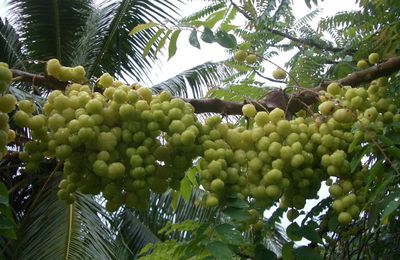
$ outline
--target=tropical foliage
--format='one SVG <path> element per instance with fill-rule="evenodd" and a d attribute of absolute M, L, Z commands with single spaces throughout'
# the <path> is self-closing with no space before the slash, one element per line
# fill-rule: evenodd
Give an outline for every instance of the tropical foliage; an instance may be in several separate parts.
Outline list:
<path fill-rule="evenodd" d="M 318 1 L 304 1 L 311 11 L 299 20 L 294 16 L 291 0 L 205 1 L 205 7 L 188 16 L 177 19 L 181 3 L 177 1 L 51 1 L 11 1 L 7 19 L 0 20 L 0 61 L 7 63 L 13 74 L 13 82 L 0 73 L 1 80 L 11 85 L 1 97 L 0 114 L 1 140 L 9 141 L 0 160 L 0 247 L 3 258 L 20 259 L 217 259 L 398 258 L 400 197 L 399 188 L 399 105 L 399 32 L 400 3 L 395 0 L 368 1 L 358 0 L 359 10 L 340 13 L 320 20 L 316 29 L 310 23 L 319 14 Z M 172 134 L 171 126 L 160 127 L 163 134 L 152 138 L 162 146 L 172 143 L 171 153 L 177 158 L 169 169 L 173 177 L 154 185 L 154 179 L 145 179 L 150 187 L 140 201 L 127 206 L 124 199 L 114 199 L 105 188 L 110 180 L 102 180 L 92 172 L 94 187 L 69 182 L 73 200 L 67 204 L 58 199 L 68 177 L 71 162 L 58 154 L 52 156 L 48 139 L 39 137 L 32 124 L 21 128 L 14 110 L 4 108 L 11 95 L 20 101 L 28 99 L 34 104 L 33 115 L 44 116 L 52 99 L 71 83 L 50 73 L 47 61 L 55 58 L 66 67 L 83 66 L 86 72 L 82 91 L 92 94 L 89 101 L 99 98 L 111 107 L 119 98 L 101 91 L 106 77 L 118 79 L 110 84 L 137 93 L 141 100 L 155 101 L 166 98 L 165 91 L 182 98 L 193 106 L 196 113 L 204 112 L 199 122 L 193 123 L 198 133 L 187 149 Z M 170 59 L 176 54 L 178 39 L 183 35 L 182 31 L 190 31 L 188 43 L 196 48 L 206 49 L 209 43 L 217 43 L 226 49 L 231 58 L 220 62 L 210 62 L 196 66 L 152 87 L 153 97 L 136 84 L 130 86 L 122 81 L 143 81 L 162 51 L 166 51 Z M 279 139 L 292 132 L 301 135 L 305 124 L 318 126 L 320 137 L 303 137 L 312 141 L 304 143 L 303 161 L 293 163 L 292 154 L 284 154 L 291 141 Z M 275 153 L 270 142 L 265 145 L 269 155 L 262 152 L 256 129 L 270 119 L 278 127 L 280 121 L 290 122 L 289 130 L 276 130 L 278 136 L 267 136 L 286 147 Z M 281 173 L 289 183 L 269 184 L 266 177 L 253 174 L 261 169 L 267 172 Z M 289 51 L 294 54 L 286 64 L 277 64 L 271 59 Z M 180 174 L 177 159 L 190 158 L 189 166 Z M 268 62 L 280 69 L 272 75 L 264 69 Z M 303 205 L 311 198 L 318 199 L 317 204 L 306 210 Z M 232 147 L 222 149 L 225 162 L 214 158 L 220 156 L 222 142 Z M 118 183 L 125 189 L 120 195 L 125 196 L 130 191 L 127 183 Z M 79 150 L 82 158 L 92 159 L 84 153 L 94 146 Z M 158 167 L 168 166 L 168 160 L 158 159 Z M 274 119 L 281 110 L 288 120 Z M 230 139 L 226 136 L 229 131 L 239 133 Z M 260 113 L 254 118 L 256 111 L 269 110 L 269 114 Z M 286 88 L 280 92 L 274 88 L 277 84 Z M 378 58 L 368 58 L 370 53 L 378 53 Z M 310 167 L 299 167 L 308 160 Z M 90 165 L 81 172 L 92 171 Z M 264 184 L 261 196 L 256 194 Z M 40 139 L 35 147 L 31 141 Z M 64 93 L 70 96 L 72 87 Z M 279 158 L 271 163 L 271 156 Z M 241 176 L 236 179 L 237 170 Z"/>

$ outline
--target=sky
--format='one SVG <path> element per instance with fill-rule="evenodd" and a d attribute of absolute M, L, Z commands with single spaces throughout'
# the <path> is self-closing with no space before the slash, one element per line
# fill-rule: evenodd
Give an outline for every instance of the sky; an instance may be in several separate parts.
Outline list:
<path fill-rule="evenodd" d="M 200 50 L 191 46 L 188 42 L 189 32 L 182 32 L 178 42 L 177 54 L 167 62 L 167 57 L 161 57 L 160 62 L 150 73 L 151 81 L 142 82 L 146 85 L 151 85 L 165 80 L 183 71 L 204 63 L 210 61 L 219 61 L 228 58 L 228 56 L 225 49 L 216 43 L 208 44 L 201 42 L 202 47 Z M 324 0 L 323 2 L 319 1 L 318 7 L 321 11 L 311 24 L 315 29 L 318 21 L 323 17 L 331 16 L 338 12 L 345 11 L 354 10 L 358 7 L 355 3 L 355 0 Z M 294 4 L 294 13 L 297 18 L 300 18 L 311 11 L 305 4 L 303 0 L 293 0 Z M 183 8 L 182 13 L 184 15 L 190 14 L 204 6 L 204 2 L 200 0 L 192 0 L 190 4 Z M 283 67 L 286 61 L 290 59 L 292 53 L 286 53 L 271 60 Z M 5 6 L 5 0 L 0 0 L 0 17 L 4 17 L 6 9 Z M 265 64 L 265 75 L 271 74 L 275 67 L 270 64 Z M 310 210 L 319 200 L 307 201 L 305 211 Z M 323 198 L 329 195 L 326 187 L 320 191 L 319 195 Z M 283 221 L 283 227 L 290 224 L 285 217 Z M 265 214 L 267 218 L 273 211 L 271 210 Z M 302 219 L 298 218 L 297 223 Z M 304 239 L 301 244 L 305 243 Z"/>

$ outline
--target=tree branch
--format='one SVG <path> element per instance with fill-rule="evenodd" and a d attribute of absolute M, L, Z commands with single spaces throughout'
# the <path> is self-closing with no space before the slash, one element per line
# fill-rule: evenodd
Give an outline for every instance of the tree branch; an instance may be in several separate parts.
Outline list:
<path fill-rule="evenodd" d="M 330 83 L 334 82 L 338 82 L 342 86 L 346 85 L 357 86 L 366 83 L 383 76 L 387 76 L 399 70 L 400 70 L 400 56 L 396 56 L 388 59 L 384 62 L 380 63 L 375 66 L 373 66 L 364 70 L 358 71 L 352 73 L 346 77 L 338 80 L 330 80 L 322 82 L 315 90 L 325 90 Z"/>
<path fill-rule="evenodd" d="M 36 85 L 38 84 L 43 85 L 52 90 L 65 90 L 66 86 L 70 83 L 66 82 L 60 81 L 50 76 L 46 76 L 41 74 L 34 74 L 27 72 L 15 69 L 11 69 L 11 70 L 13 74 L 13 78 L 17 78 L 17 81 L 20 81 L 32 83 L 32 85 Z"/>
<path fill-rule="evenodd" d="M 298 92 L 293 94 L 286 94 L 284 90 L 278 89 L 270 92 L 264 99 L 256 101 L 247 101 L 241 102 L 225 101 L 217 98 L 205 99 L 195 99 L 183 98 L 184 101 L 189 103 L 194 107 L 195 113 L 219 113 L 229 115 L 242 115 L 242 106 L 246 103 L 252 103 L 258 111 L 271 110 L 278 107 L 292 114 L 302 109 L 308 110 L 308 106 L 317 103 L 319 99 L 318 91 L 325 90 L 330 83 L 337 82 L 342 85 L 350 85 L 353 87 L 366 83 L 383 76 L 387 76 L 399 70 L 400 70 L 400 55 L 389 59 L 377 65 L 364 70 L 354 72 L 343 79 L 323 81 L 319 86 L 310 89 L 300 88 Z M 60 81 L 52 77 L 38 74 L 34 74 L 18 70 L 12 69 L 13 77 L 17 80 L 43 85 L 53 90 L 64 90 L 69 83 Z"/>

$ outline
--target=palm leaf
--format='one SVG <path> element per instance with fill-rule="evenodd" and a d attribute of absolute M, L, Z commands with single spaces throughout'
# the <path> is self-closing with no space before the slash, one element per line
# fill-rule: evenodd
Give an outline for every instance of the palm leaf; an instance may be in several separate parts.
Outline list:
<path fill-rule="evenodd" d="M 18 255 L 18 259 L 114 259 L 113 250 L 113 237 L 107 225 L 107 217 L 102 206 L 90 196 L 77 193 L 75 203 L 71 205 L 67 205 L 58 199 L 56 194 L 58 185 L 54 182 L 49 184 L 47 189 L 43 192 L 31 213 L 26 215 L 22 225 L 21 236 L 16 242 Z"/>
<path fill-rule="evenodd" d="M 80 62 L 85 61 L 87 71 L 89 76 L 93 75 L 97 76 L 106 71 L 113 75 L 123 78 L 128 76 L 134 78 L 138 81 L 142 78 L 150 68 L 155 57 L 151 51 L 147 61 L 142 56 L 143 51 L 149 40 L 155 34 L 155 30 L 146 30 L 132 37 L 127 34 L 137 25 L 145 23 L 149 21 L 160 22 L 166 19 L 173 20 L 177 13 L 177 8 L 174 1 L 168 1 L 158 0 L 154 1 L 146 0 L 135 1 L 129 0 L 123 0 L 121 1 L 105 1 L 100 4 L 101 8 L 95 8 L 92 12 L 86 24 L 80 34 L 81 38 L 78 43 L 74 55 Z"/>
<path fill-rule="evenodd" d="M 39 60 L 46 60 L 53 57 L 58 58 L 64 65 L 69 65 L 71 60 L 71 54 L 75 47 L 76 37 L 76 32 L 85 24 L 92 7 L 92 0 L 69 0 L 57 1 L 16 0 L 10 2 L 10 15 L 12 23 L 15 27 L 20 36 L 28 55 L 34 59 Z"/>
<path fill-rule="evenodd" d="M 201 205 L 200 201 L 205 191 L 197 189 L 192 191 L 191 197 L 187 203 L 181 198 L 178 200 L 175 211 L 172 209 L 173 197 L 173 192 L 168 192 L 161 195 L 151 194 L 148 209 L 144 212 L 129 209 L 125 209 L 121 214 L 121 223 L 118 227 L 119 234 L 117 242 L 122 243 L 118 252 L 119 255 L 128 255 L 131 257 L 137 255 L 143 247 L 149 243 L 155 243 L 159 241 L 164 241 L 172 239 L 184 240 L 188 238 L 188 234 L 184 232 L 176 232 L 166 236 L 157 232 L 162 228 L 169 223 L 175 224 L 189 219 L 198 221 L 202 223 L 206 222 L 212 213 L 210 209 L 206 208 Z"/>
<path fill-rule="evenodd" d="M 0 61 L 8 63 L 10 67 L 23 69 L 26 70 L 25 63 L 25 58 L 21 52 L 22 44 L 19 39 L 19 35 L 18 35 L 13 27 L 6 18 L 4 21 L 0 18 Z"/>
<path fill-rule="evenodd" d="M 164 90 L 168 91 L 172 94 L 178 96 L 182 96 L 187 97 L 191 94 L 196 98 L 203 97 L 206 92 L 210 89 L 216 87 L 221 84 L 223 79 L 229 76 L 233 73 L 233 69 L 231 69 L 226 66 L 224 61 L 220 62 L 207 62 L 182 72 L 175 76 L 155 85 L 152 87 L 155 92 L 160 92 Z"/>

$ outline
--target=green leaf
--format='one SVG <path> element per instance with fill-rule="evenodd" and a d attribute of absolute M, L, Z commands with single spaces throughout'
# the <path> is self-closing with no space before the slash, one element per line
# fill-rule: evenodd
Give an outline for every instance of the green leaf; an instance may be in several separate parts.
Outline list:
<path fill-rule="evenodd" d="M 193 187 L 191 182 L 187 176 L 186 176 L 181 180 L 180 185 L 180 190 L 182 197 L 187 204 L 190 198 Z"/>
<path fill-rule="evenodd" d="M 202 41 L 203 41 L 207 43 L 213 43 L 215 41 L 215 37 L 213 31 L 206 27 L 204 27 L 204 30 L 201 36 Z"/>
<path fill-rule="evenodd" d="M 189 169 L 188 169 L 186 173 L 187 178 L 188 178 L 193 185 L 194 186 L 198 187 L 198 183 L 196 178 L 196 174 L 198 171 L 197 167 L 193 167 Z"/>
<path fill-rule="evenodd" d="M 383 219 L 387 217 L 395 211 L 400 205 L 400 198 L 398 197 L 394 200 L 390 201 L 384 209 L 382 216 L 382 220 Z"/>
<path fill-rule="evenodd" d="M 336 214 L 334 214 L 330 216 L 329 219 L 328 223 L 328 227 L 330 231 L 335 231 L 339 224 L 338 219 L 338 215 Z"/>
<path fill-rule="evenodd" d="M 226 204 L 226 206 L 236 208 L 245 209 L 243 208 L 248 208 L 249 206 L 246 202 L 239 198 L 235 197 L 236 198 L 228 198 Z"/>
<path fill-rule="evenodd" d="M 241 221 L 248 219 L 250 216 L 250 215 L 247 210 L 245 210 L 240 208 L 228 207 L 222 212 L 231 218 L 232 220 Z"/>
<path fill-rule="evenodd" d="M 171 206 L 174 212 L 176 211 L 178 202 L 181 195 L 180 191 L 176 191 L 174 190 L 170 193 L 172 193 L 171 198 L 172 196 L 171 201 Z"/>
<path fill-rule="evenodd" d="M 130 37 L 131 36 L 143 30 L 149 29 L 158 25 L 158 24 L 154 22 L 150 22 L 145 24 L 140 24 L 134 27 L 129 33 Z"/>
<path fill-rule="evenodd" d="M 227 10 L 226 8 L 223 9 L 217 12 L 212 13 L 209 17 L 208 16 L 204 23 L 205 27 L 212 29 L 218 21 L 222 20 Z"/>
<path fill-rule="evenodd" d="M 165 34 L 161 39 L 155 51 L 154 55 L 156 55 L 164 46 L 166 42 L 166 41 L 171 33 L 172 33 L 172 30 L 168 30 Z"/>
<path fill-rule="evenodd" d="M 298 233 L 303 237 L 313 242 L 320 243 L 322 243 L 322 240 L 320 236 L 317 231 L 313 228 L 307 225 L 308 226 L 302 226 L 299 231 Z"/>
<path fill-rule="evenodd" d="M 153 35 L 153 36 L 148 42 L 145 48 L 144 49 L 143 54 L 143 58 L 145 58 L 149 53 L 152 47 L 155 42 L 161 35 L 164 31 L 164 29 L 159 29 L 156 34 Z"/>
<path fill-rule="evenodd" d="M 200 44 L 197 37 L 197 30 L 193 30 L 190 35 L 189 38 L 189 43 L 193 46 L 199 49 L 200 49 Z"/>
<path fill-rule="evenodd" d="M 168 59 L 168 60 L 172 58 L 175 54 L 177 49 L 176 43 L 177 45 L 177 40 L 181 31 L 182 30 L 178 30 L 174 32 L 173 32 L 171 36 L 171 40 L 169 45 L 168 54 L 169 52 Z"/>
<path fill-rule="evenodd" d="M 286 234 L 287 232 L 288 237 L 294 241 L 298 241 L 302 239 L 302 236 L 300 234 L 300 229 L 299 225 L 295 222 L 291 223 L 286 229 Z"/>
<path fill-rule="evenodd" d="M 273 260 L 277 259 L 277 257 L 275 253 L 270 250 L 264 247 L 266 246 L 259 244 L 258 244 L 255 249 L 255 259 L 258 260 L 265 260 L 263 259 Z"/>
<path fill-rule="evenodd" d="M 361 163 L 361 159 L 370 151 L 371 147 L 372 146 L 368 146 L 370 145 L 364 147 L 354 155 L 351 162 L 350 163 L 351 169 L 351 173 L 353 173 L 358 167 Z"/>
<path fill-rule="evenodd" d="M 227 245 L 220 241 L 213 241 L 206 246 L 206 249 L 214 256 L 218 259 L 232 259 L 233 257 L 233 253 Z"/>
<path fill-rule="evenodd" d="M 216 42 L 220 44 L 222 47 L 229 48 L 233 48 L 236 46 L 237 42 L 235 36 L 226 32 L 220 30 L 216 33 L 215 38 Z"/>
<path fill-rule="evenodd" d="M 295 257 L 293 253 L 293 248 L 294 244 L 293 242 L 289 242 L 285 244 L 284 244 L 282 248 L 282 256 L 283 260 L 295 260 Z"/>
<path fill-rule="evenodd" d="M 393 143 L 394 144 L 400 144 L 400 133 L 396 131 L 390 131 L 392 132 L 388 132 L 386 135 Z"/>
<path fill-rule="evenodd" d="M 367 183 L 366 184 L 365 189 L 366 193 L 368 191 L 371 184 L 377 175 L 383 172 L 384 170 L 383 162 L 384 160 L 382 159 L 378 161 L 377 161 L 373 166 L 370 171 L 368 175 Z"/>
<path fill-rule="evenodd" d="M 304 246 L 297 248 L 294 251 L 296 258 L 296 259 L 303 260 L 321 260 L 322 258 L 316 251 L 311 248 Z"/>
<path fill-rule="evenodd" d="M 223 241 L 229 244 L 234 245 L 239 245 L 243 243 L 243 238 L 241 234 L 238 230 L 235 229 L 235 226 L 228 224 L 224 223 L 224 224 L 217 225 L 215 228 L 216 232 L 220 235 Z"/>
<path fill-rule="evenodd" d="M 388 146 L 392 146 L 393 144 L 392 140 L 389 138 L 383 135 L 378 135 L 378 138 L 381 142 L 382 140 L 382 143 Z"/>
<path fill-rule="evenodd" d="M 392 147 L 388 147 L 386 150 L 390 155 L 399 160 L 400 158 L 400 149 L 394 146 L 390 146 Z"/>

